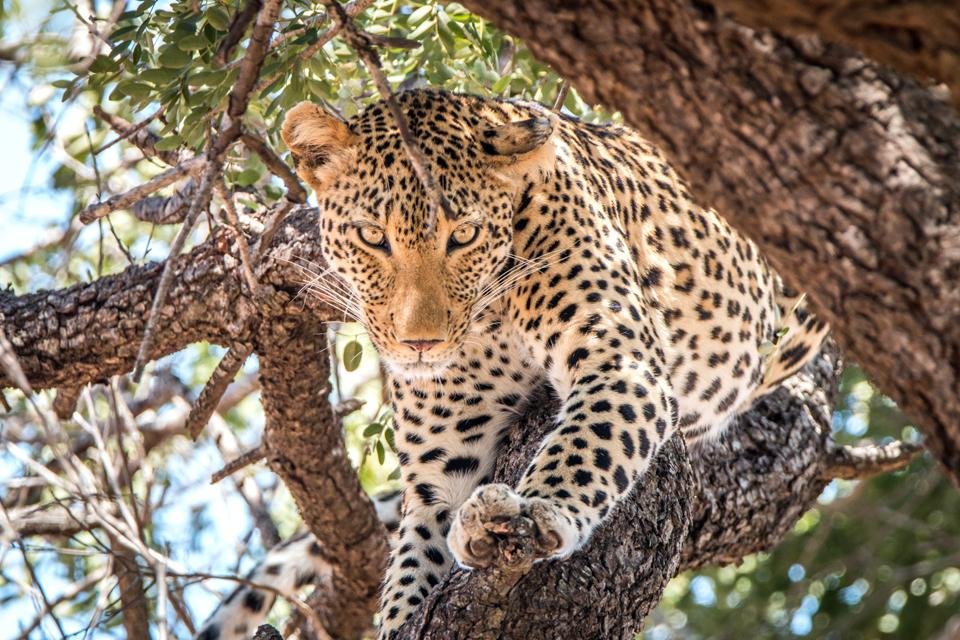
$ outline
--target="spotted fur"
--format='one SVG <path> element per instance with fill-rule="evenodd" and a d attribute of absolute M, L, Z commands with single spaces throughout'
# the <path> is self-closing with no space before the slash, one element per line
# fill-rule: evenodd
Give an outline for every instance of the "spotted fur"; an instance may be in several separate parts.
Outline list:
<path fill-rule="evenodd" d="M 388 368 L 405 489 L 402 521 L 382 592 L 381 636 L 390 639 L 454 562 L 465 567 L 484 567 L 497 561 L 496 531 L 504 520 L 521 513 L 535 521 L 534 541 L 543 558 L 562 557 L 578 550 L 640 477 L 661 445 L 679 430 L 690 444 L 719 435 L 732 417 L 802 367 L 817 350 L 827 329 L 781 281 L 751 243 L 712 211 L 696 204 L 682 181 L 653 146 L 628 127 L 587 124 L 532 104 L 415 90 L 398 96 L 402 110 L 451 208 L 449 217 L 430 201 L 407 159 L 394 121 L 384 104 L 376 104 L 346 124 L 309 103 L 296 106 L 286 117 L 282 133 L 302 177 L 318 193 L 321 247 L 331 269 L 321 284 L 323 295 L 364 324 Z M 555 425 L 516 487 L 488 483 L 504 434 L 530 389 L 546 379 L 563 401 Z"/>

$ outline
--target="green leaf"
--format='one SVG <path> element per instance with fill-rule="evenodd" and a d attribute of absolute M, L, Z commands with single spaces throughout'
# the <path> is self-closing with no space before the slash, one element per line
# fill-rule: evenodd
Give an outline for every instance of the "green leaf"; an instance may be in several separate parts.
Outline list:
<path fill-rule="evenodd" d="M 164 48 L 157 59 L 161 66 L 169 68 L 181 68 L 187 66 L 191 61 L 193 57 L 190 52 L 184 51 L 175 46 L 169 45 Z"/>
<path fill-rule="evenodd" d="M 104 55 L 98 55 L 90 66 L 89 71 L 93 73 L 101 73 L 109 71 L 115 71 L 118 67 L 118 63 Z"/>
<path fill-rule="evenodd" d="M 177 48 L 183 51 L 193 51 L 207 48 L 209 45 L 208 41 L 202 35 L 191 35 L 183 38 L 176 42 Z"/>
<path fill-rule="evenodd" d="M 361 362 L 363 351 L 361 344 L 355 339 L 345 345 L 343 352 L 343 358 L 344 368 L 349 372 L 355 371 L 359 366 Z"/>
<path fill-rule="evenodd" d="M 139 75 L 140 80 L 152 83 L 158 85 L 164 84 L 174 79 L 179 75 L 179 71 L 165 68 L 157 68 L 144 70 Z"/>
<path fill-rule="evenodd" d="M 509 86 L 512 79 L 509 75 L 503 76 L 494 83 L 491 88 L 492 93 L 497 94 L 502 94 L 505 89 Z"/>
<path fill-rule="evenodd" d="M 213 6 L 206 14 L 205 18 L 208 23 L 219 31 L 224 31 L 228 30 L 230 23 L 230 18 L 227 12 L 222 8 L 218 6 Z"/>
<path fill-rule="evenodd" d="M 174 150 L 180 147 L 183 143 L 182 137 L 175 135 L 169 135 L 162 138 L 155 143 L 155 148 L 160 151 Z"/>
<path fill-rule="evenodd" d="M 261 172 L 253 168 L 247 168 L 240 172 L 233 181 L 240 186 L 250 186 L 256 183 L 259 179 L 261 175 Z M 353 370 L 348 368 L 349 372 Z"/>
<path fill-rule="evenodd" d="M 382 441 L 378 440 L 375 445 L 375 449 L 378 461 L 380 465 L 384 465 L 386 454 Z"/>
<path fill-rule="evenodd" d="M 399 480 L 401 477 L 401 469 L 398 465 L 388 476 L 388 480 Z"/>
<path fill-rule="evenodd" d="M 407 20 L 408 25 L 413 26 L 420 24 L 423 20 L 433 12 L 434 6 L 430 4 L 426 4 L 412 12 L 409 16 Z"/>
<path fill-rule="evenodd" d="M 378 422 L 372 422 L 366 426 L 362 433 L 363 437 L 367 438 L 375 436 L 379 436 L 383 428 L 382 424 Z"/>
<path fill-rule="evenodd" d="M 145 83 L 130 79 L 119 82 L 117 88 L 125 95 L 136 98 L 149 98 L 153 90 L 151 86 Z"/>
<path fill-rule="evenodd" d="M 384 437 L 386 440 L 392 451 L 396 451 L 395 434 L 393 429 L 388 428 L 384 430 Z"/>
<path fill-rule="evenodd" d="M 435 24 L 435 20 L 425 20 L 412 32 L 407 35 L 406 37 L 412 40 L 419 40 L 433 28 Z"/>

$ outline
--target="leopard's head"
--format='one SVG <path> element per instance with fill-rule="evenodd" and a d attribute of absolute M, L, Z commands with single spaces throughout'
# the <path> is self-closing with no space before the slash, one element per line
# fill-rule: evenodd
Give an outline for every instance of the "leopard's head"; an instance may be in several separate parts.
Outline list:
<path fill-rule="evenodd" d="M 553 163 L 552 145 L 548 143 L 555 128 L 555 116 L 536 106 L 427 91 L 399 93 L 397 100 L 412 135 L 424 155 L 433 178 L 449 204 L 446 212 L 427 194 L 404 149 L 396 122 L 385 103 L 375 104 L 347 123 L 313 103 L 300 103 L 286 115 L 281 135 L 292 153 L 297 172 L 316 192 L 320 213 L 320 242 L 325 260 L 342 281 L 321 285 L 361 320 L 386 364 L 395 372 L 410 378 L 436 376 L 452 361 L 507 265 L 513 248 L 513 218 L 516 208 L 526 205 L 524 193 L 533 175 L 541 175 Z"/>

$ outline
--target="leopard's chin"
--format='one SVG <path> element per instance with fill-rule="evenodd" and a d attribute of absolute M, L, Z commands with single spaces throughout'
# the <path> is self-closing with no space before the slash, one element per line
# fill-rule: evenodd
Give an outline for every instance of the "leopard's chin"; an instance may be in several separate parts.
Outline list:
<path fill-rule="evenodd" d="M 452 357 L 443 359 L 436 361 L 424 361 L 398 362 L 386 357 L 383 360 L 387 369 L 392 376 L 398 377 L 408 381 L 427 380 L 433 380 L 445 374 L 449 368 L 453 361 Z"/>

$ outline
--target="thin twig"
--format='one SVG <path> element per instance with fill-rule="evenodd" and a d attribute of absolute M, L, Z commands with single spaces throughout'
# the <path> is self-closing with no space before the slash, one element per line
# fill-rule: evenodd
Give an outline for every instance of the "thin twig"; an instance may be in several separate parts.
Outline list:
<path fill-rule="evenodd" d="M 106 576 L 106 572 L 102 567 L 92 571 L 81 580 L 68 586 L 58 597 L 51 602 L 51 606 L 55 608 L 61 604 L 74 598 L 86 592 Z M 49 612 L 46 609 L 38 613 L 31 622 L 24 626 L 17 640 L 28 640 L 33 632 L 42 622 Z"/>
<path fill-rule="evenodd" d="M 121 141 L 129 138 L 131 143 L 135 145 L 148 158 L 158 157 L 171 166 L 177 164 L 180 159 L 177 151 L 161 151 L 156 149 L 155 145 L 159 140 L 159 136 L 144 128 L 164 113 L 164 107 L 160 107 L 152 114 L 137 124 L 133 124 L 122 118 L 104 111 L 99 105 L 94 105 L 93 110 L 95 115 L 106 123 L 113 130 L 120 135 L 116 138 L 93 151 L 93 155 L 98 155 L 107 149 Z"/>
<path fill-rule="evenodd" d="M 155 340 L 155 333 L 160 320 L 159 310 L 163 306 L 172 284 L 175 265 L 188 236 L 201 212 L 207 209 L 215 175 L 219 174 L 220 161 L 212 161 L 201 181 L 195 198 L 184 222 L 171 245 L 150 311 L 142 340 L 133 371 L 132 378 L 135 383 L 139 381 Z M 204 164 L 208 164 L 205 159 L 194 158 Z"/>
<path fill-rule="evenodd" d="M 18 537 L 16 546 L 18 547 L 21 553 L 23 562 L 30 576 L 30 578 L 38 593 L 46 611 L 55 623 L 62 637 L 65 637 L 64 629 L 60 621 L 53 611 L 53 606 L 46 593 L 41 582 L 38 578 L 32 563 L 27 553 L 27 550 L 22 539 Z M 0 501 L 0 520 L 5 528 L 13 530 L 12 524 L 5 506 Z"/>
<path fill-rule="evenodd" d="M 224 65 L 231 55 L 233 50 L 242 39 L 250 23 L 258 13 L 262 7 L 262 0 L 249 0 L 241 11 L 237 13 L 231 23 L 227 34 L 222 41 L 214 57 L 214 64 L 218 66 Z"/>
<path fill-rule="evenodd" d="M 216 484 L 225 478 L 250 465 L 258 462 L 266 457 L 267 453 L 263 445 L 259 445 L 244 453 L 227 463 L 219 470 L 212 474 L 211 479 L 211 484 Z M 348 414 L 359 409 L 365 403 L 361 400 L 355 399 L 349 399 L 335 406 L 333 410 L 335 419 L 339 419 Z"/>
<path fill-rule="evenodd" d="M 204 157 L 191 158 L 143 183 L 121 194 L 114 196 L 103 202 L 92 204 L 80 212 L 79 218 L 82 223 L 87 224 L 119 209 L 125 209 L 154 192 L 173 183 L 187 175 L 196 174 L 207 166 L 208 162 Z"/>
<path fill-rule="evenodd" d="M 249 131 L 243 131 L 241 138 L 246 147 L 258 155 L 270 171 L 284 182 L 287 189 L 287 199 L 299 204 L 306 203 L 307 193 L 297 177 L 289 167 L 266 143 L 262 138 Z"/>
<path fill-rule="evenodd" d="M 403 147 L 432 205 L 430 209 L 424 231 L 429 235 L 435 233 L 437 209 L 441 210 L 446 218 L 452 220 L 456 218 L 450 205 L 429 168 L 428 161 L 410 130 L 404 115 L 384 73 L 379 56 L 374 47 L 376 39 L 357 27 L 337 0 L 322 0 L 335 17 L 345 39 L 363 61 L 375 84 L 381 97 L 387 106 L 397 125 Z"/>
<path fill-rule="evenodd" d="M 561 81 L 559 90 L 554 102 L 553 107 L 553 111 L 560 111 L 562 108 L 569 92 L 570 87 L 568 81 Z"/>
<path fill-rule="evenodd" d="M 298 62 L 303 62 L 314 57 L 322 47 L 340 32 L 342 28 L 338 23 L 318 36 L 317 41 L 304 49 L 297 56 Z M 357 16 L 373 4 L 373 0 L 355 0 L 344 7 L 345 12 L 352 18 Z M 253 91 L 258 94 L 272 84 L 282 74 L 287 72 L 287 67 L 282 67 L 269 76 L 259 81 Z M 271 45 L 271 50 L 285 39 L 291 37 L 287 34 L 281 34 Z M 323 16 L 324 21 L 327 16 Z"/>
<path fill-rule="evenodd" d="M 186 428 L 192 439 L 197 438 L 217 408 L 226 390 L 253 350 L 253 345 L 248 343 L 239 343 L 231 346 L 226 352 L 198 397 L 187 418 Z"/>
<path fill-rule="evenodd" d="M 241 134 L 241 117 L 246 111 L 250 97 L 269 49 L 270 40 L 279 12 L 280 0 L 267 0 L 257 15 L 256 21 L 250 36 L 246 52 L 242 60 L 236 82 L 228 99 L 226 127 L 222 129 L 212 148 L 212 153 L 217 157 L 221 156 L 230 144 L 234 142 Z"/>
<path fill-rule="evenodd" d="M 259 445 L 242 454 L 238 457 L 225 464 L 221 469 L 212 474 L 210 483 L 215 484 L 227 477 L 248 466 L 258 462 L 266 457 L 266 452 L 263 445 Z"/>
<path fill-rule="evenodd" d="M 253 264 L 250 254 L 249 245 L 246 237 L 242 231 L 233 198 L 227 189 L 223 177 L 219 176 L 215 185 L 216 192 L 223 202 L 228 224 L 234 234 L 240 255 L 243 274 L 252 295 L 256 300 L 259 289 L 259 284 L 253 269 Z"/>
<path fill-rule="evenodd" d="M 904 468 L 918 455 L 924 450 L 920 444 L 897 441 L 881 445 L 872 443 L 853 446 L 843 445 L 834 447 L 830 452 L 821 476 L 825 479 L 863 479 L 882 473 L 895 471 Z"/>

